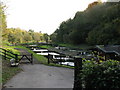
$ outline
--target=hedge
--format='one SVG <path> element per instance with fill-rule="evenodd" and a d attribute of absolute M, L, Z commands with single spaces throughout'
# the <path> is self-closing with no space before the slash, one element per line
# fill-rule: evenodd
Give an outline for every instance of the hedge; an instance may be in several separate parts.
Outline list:
<path fill-rule="evenodd" d="M 119 61 L 111 60 L 107 60 L 109 61 L 104 61 L 100 63 L 102 64 L 98 64 L 94 61 L 87 61 L 83 62 L 82 70 L 80 74 L 79 75 L 79 80 L 83 81 L 82 82 L 82 87 L 88 89 L 94 89 L 101 90 L 99 89 L 104 88 L 108 90 L 109 89 L 120 88 L 120 63 Z"/>

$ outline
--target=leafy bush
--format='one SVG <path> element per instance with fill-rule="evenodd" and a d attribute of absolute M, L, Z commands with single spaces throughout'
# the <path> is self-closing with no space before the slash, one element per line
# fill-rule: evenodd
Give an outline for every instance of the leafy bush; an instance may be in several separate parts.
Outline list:
<path fill-rule="evenodd" d="M 83 88 L 89 89 L 90 88 L 95 88 L 99 90 L 101 88 L 111 89 L 114 88 L 120 88 L 120 63 L 119 61 L 107 60 L 109 61 L 104 61 L 100 64 L 98 64 L 94 61 L 87 61 L 83 62 L 83 67 L 82 71 L 79 76 L 79 79 L 82 80 L 82 84 Z"/>

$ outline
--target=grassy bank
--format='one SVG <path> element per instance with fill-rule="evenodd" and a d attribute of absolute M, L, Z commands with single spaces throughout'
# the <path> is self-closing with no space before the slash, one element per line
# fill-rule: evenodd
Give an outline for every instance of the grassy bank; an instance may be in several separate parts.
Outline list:
<path fill-rule="evenodd" d="M 11 78 L 22 70 L 23 69 L 21 69 L 18 67 L 10 67 L 10 65 L 9 61 L 5 60 L 2 60 L 2 83 L 4 84 Z"/>
<path fill-rule="evenodd" d="M 54 48 L 52 46 L 48 45 L 41 45 L 40 48 L 47 48 L 45 49 Z"/>
<path fill-rule="evenodd" d="M 1 58 L 2 64 L 2 81 L 3 85 L 11 78 L 15 75 L 22 70 L 23 69 L 21 69 L 18 67 L 10 67 L 10 61 L 8 60 L 3 60 L 5 59 L 1 57 L 0 60 Z M 21 53 L 17 50 L 13 48 L 15 47 L 8 46 L 4 43 L 2 46 L 2 48 L 6 49 L 6 50 L 10 51 L 15 54 L 19 54 Z"/>

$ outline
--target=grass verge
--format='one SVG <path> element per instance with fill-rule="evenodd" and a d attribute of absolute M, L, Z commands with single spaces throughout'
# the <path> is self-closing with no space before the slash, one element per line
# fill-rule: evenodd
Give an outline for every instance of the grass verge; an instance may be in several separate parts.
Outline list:
<path fill-rule="evenodd" d="M 2 60 L 2 83 L 3 85 L 11 78 L 22 70 L 23 69 L 21 69 L 18 67 L 10 67 L 10 62 L 7 60 Z"/>
<path fill-rule="evenodd" d="M 1 67 L 2 65 L 2 74 L 1 72 L 2 76 L 1 79 L 3 80 L 1 80 L 3 85 L 11 78 L 15 75 L 22 70 L 23 69 L 21 69 L 18 67 L 10 67 L 10 61 L 8 60 L 4 60 L 1 56 L 0 60 L 1 58 L 2 63 Z M 9 51 L 10 51 L 15 54 L 20 54 L 20 52 L 15 49 L 14 48 L 10 46 L 5 45 L 1 47 Z"/>
<path fill-rule="evenodd" d="M 45 49 L 54 48 L 52 46 L 48 45 L 40 45 L 41 48 L 47 48 Z"/>

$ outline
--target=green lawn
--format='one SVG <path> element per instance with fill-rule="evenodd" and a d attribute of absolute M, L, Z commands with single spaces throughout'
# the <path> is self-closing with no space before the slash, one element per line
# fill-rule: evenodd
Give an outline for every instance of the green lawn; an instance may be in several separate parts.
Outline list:
<path fill-rule="evenodd" d="M 48 49 L 50 48 L 54 48 L 52 46 L 48 45 L 42 45 L 39 47 Z"/>

